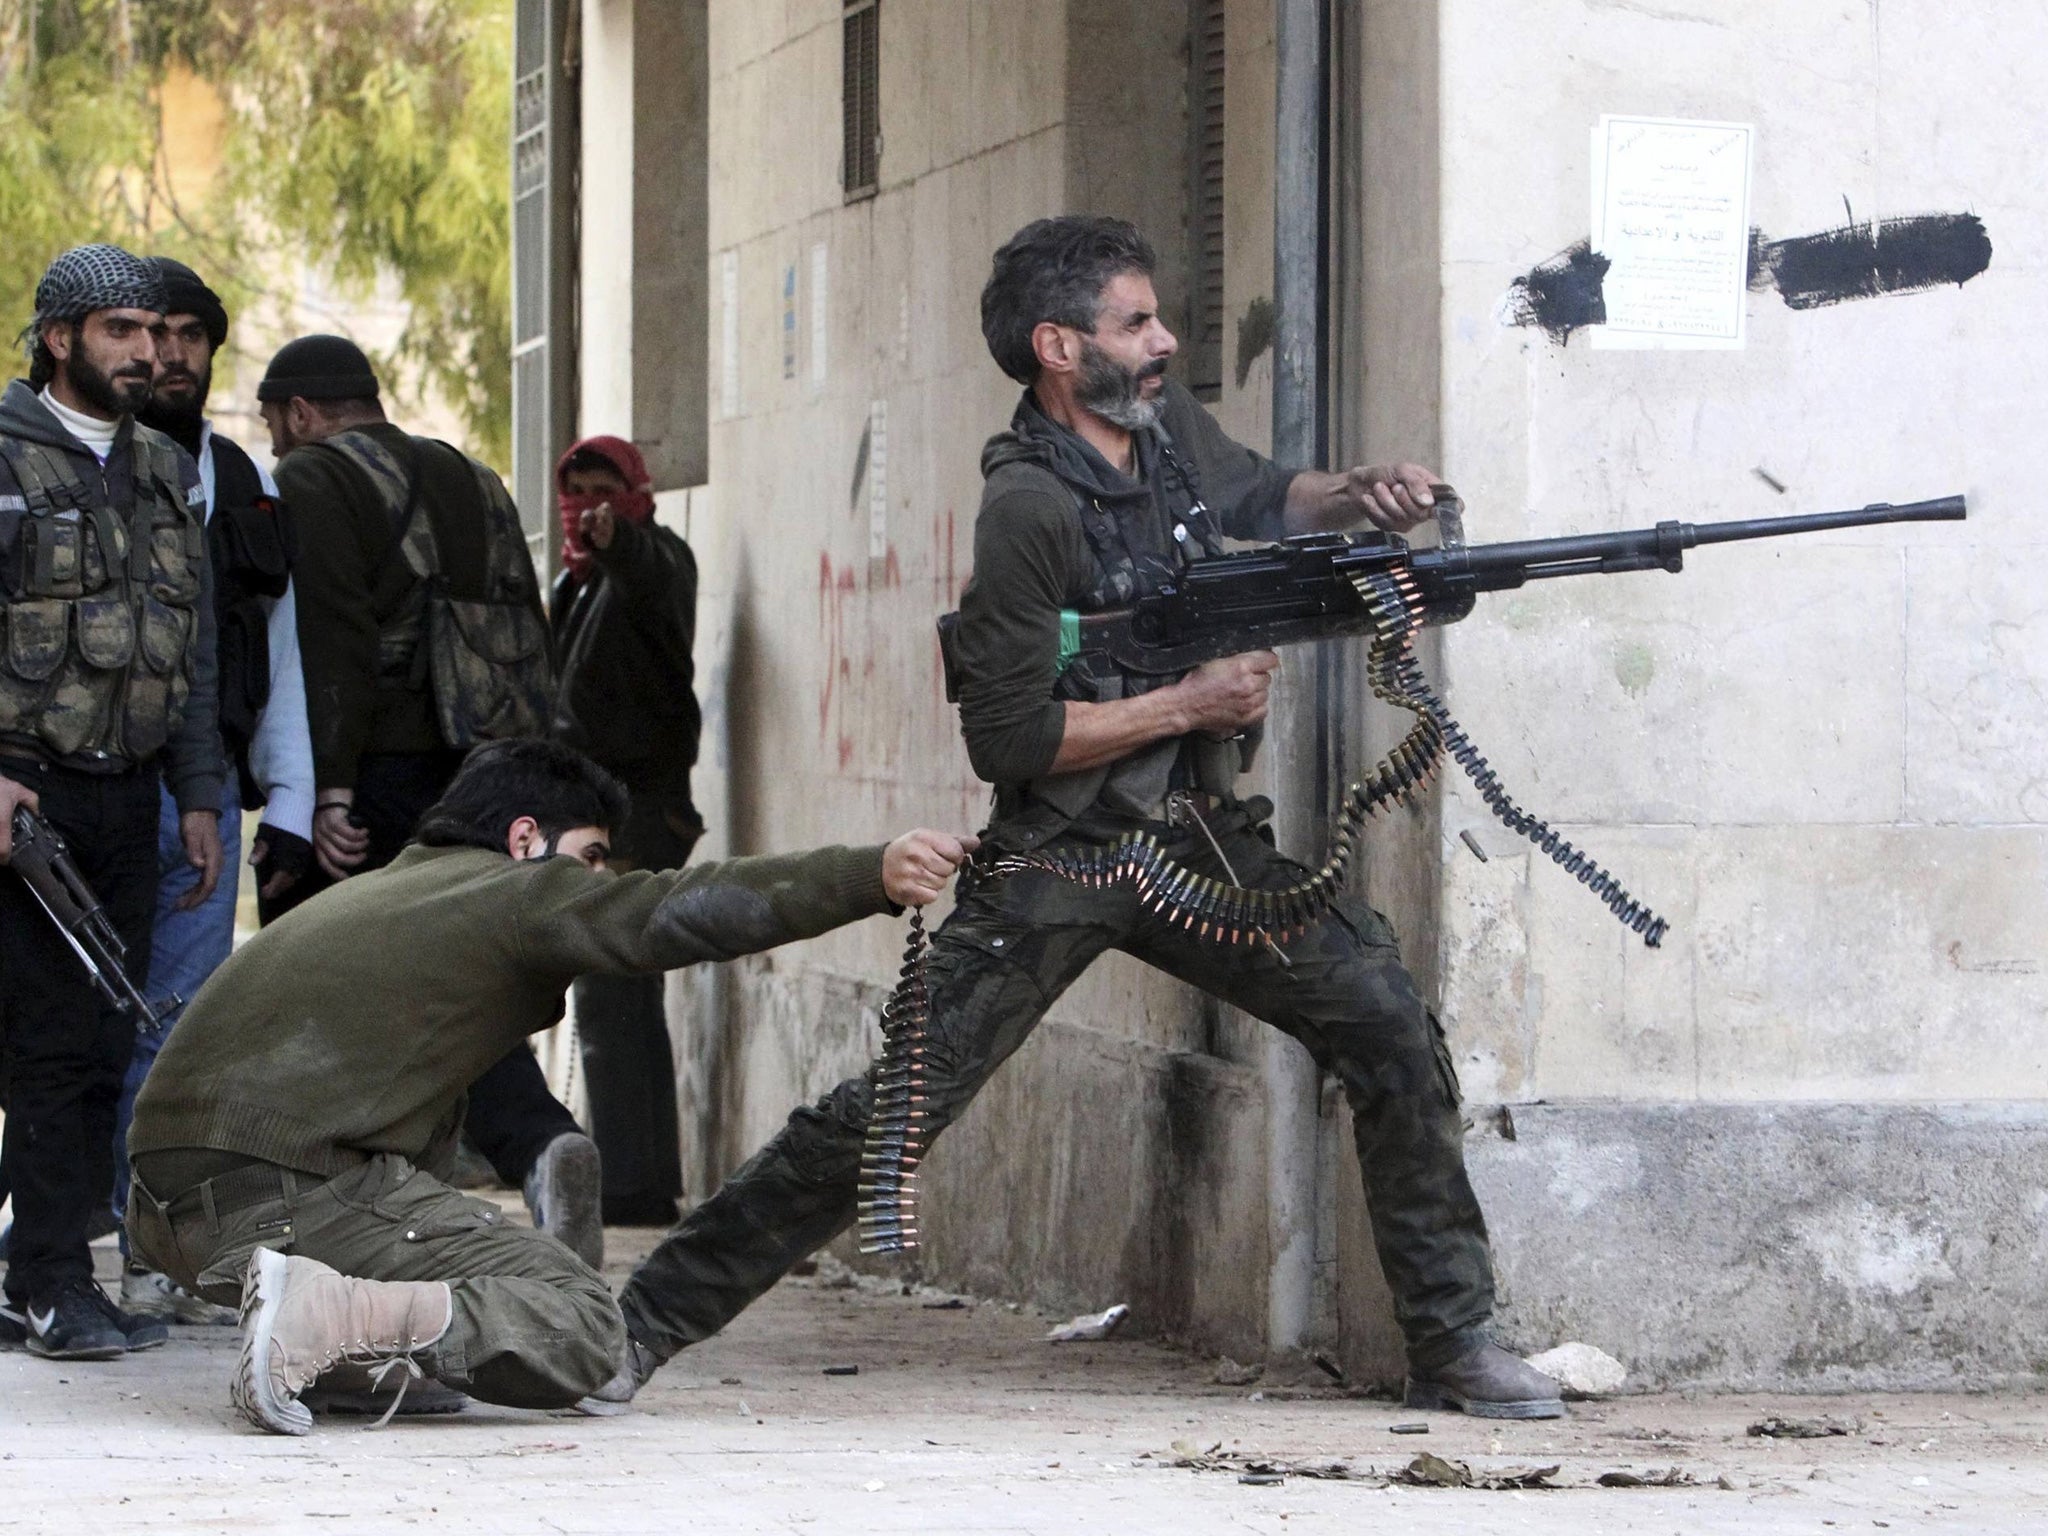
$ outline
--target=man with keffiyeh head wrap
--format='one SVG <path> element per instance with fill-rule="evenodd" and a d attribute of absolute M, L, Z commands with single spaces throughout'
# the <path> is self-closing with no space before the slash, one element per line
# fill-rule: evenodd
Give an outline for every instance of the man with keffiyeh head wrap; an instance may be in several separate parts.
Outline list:
<path fill-rule="evenodd" d="M 34 807 L 58 829 L 122 939 L 132 973 L 148 974 L 157 874 L 159 781 L 177 804 L 177 845 L 198 876 L 183 901 L 195 908 L 212 892 L 223 860 L 218 828 L 223 776 L 216 699 L 215 626 L 198 469 L 186 452 L 133 418 L 150 397 L 158 326 L 167 302 L 159 268 L 112 245 L 83 245 L 59 255 L 37 285 L 35 317 L 23 335 L 31 371 L 0 396 L 0 595 L 8 642 L 0 657 L 0 862 L 12 852 L 6 822 L 17 803 Z M 135 1019 L 100 1000 L 89 977 L 19 879 L 0 878 L 0 997 L 5 997 L 6 1162 L 15 1212 L 0 1329 L 40 1356 L 100 1360 L 165 1341 L 164 1326 L 122 1313 L 94 1284 L 87 1228 L 112 1189 L 114 1117 L 135 1036 Z"/>
<path fill-rule="evenodd" d="M 554 587 L 550 614 L 562 673 L 552 734 L 598 760 L 632 792 L 632 815 L 616 835 L 615 863 L 666 870 L 683 865 L 703 828 L 689 791 L 701 719 L 692 688 L 697 568 L 685 540 L 656 522 L 651 480 L 640 452 L 621 437 L 592 436 L 570 446 L 556 471 L 564 568 Z M 673 1070 L 659 977 L 588 977 L 574 988 L 578 1035 L 588 1091 L 591 1132 L 602 1154 L 603 1212 L 607 1224 L 668 1225 L 681 1187 Z"/>

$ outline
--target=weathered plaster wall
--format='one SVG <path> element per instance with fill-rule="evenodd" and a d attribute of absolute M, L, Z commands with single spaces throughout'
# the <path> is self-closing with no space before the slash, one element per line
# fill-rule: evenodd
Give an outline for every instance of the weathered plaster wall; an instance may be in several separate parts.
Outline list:
<path fill-rule="evenodd" d="M 2030 334 L 2048 207 L 2024 147 L 2040 142 L 2023 75 L 2048 39 L 2048 15 L 2027 5 L 1681 3 L 1657 7 L 1551 0 L 1515 7 L 1445 0 L 1441 13 L 1442 427 L 1445 468 L 1471 501 L 1474 538 L 1508 538 L 1834 508 L 1968 491 L 1972 521 L 1698 551 L 1684 573 L 1541 585 L 1490 602 L 1443 641 L 1449 701 L 1512 789 L 1673 921 L 1663 949 L 1648 952 L 1545 860 L 1522 851 L 1459 780 L 1442 799 L 1442 994 L 1469 1097 L 1480 1102 L 1570 1101 L 1573 1109 L 1517 1116 L 1518 1142 L 1472 1144 L 1508 1284 L 1510 1331 L 1534 1344 L 1573 1329 L 1630 1357 L 1646 1381 L 1859 1383 L 1997 1379 L 2039 1368 L 2010 1349 L 2000 1316 L 2043 1300 L 2033 1270 L 1994 1261 L 2038 1246 L 2040 1102 L 2047 1094 L 2043 754 L 2048 550 L 2031 507 L 2044 466 L 2038 435 L 2017 428 L 2048 382 Z M 1602 110 L 1755 123 L 1752 221 L 1771 238 L 1817 231 L 1858 216 L 1975 211 L 1990 229 L 1993 265 L 1965 286 L 1794 313 L 1770 291 L 1751 295 L 1747 348 L 1736 353 L 1599 351 L 1504 325 L 1497 305 L 1510 279 L 1588 232 L 1588 129 Z M 1900 1284 L 1890 1268 L 1808 1262 L 1792 1238 L 1837 1207 L 1874 1232 L 1908 1233 L 1927 1260 Z M 2012 1102 L 1996 1138 L 1967 1112 L 1884 1107 Z M 1989 1196 L 1960 1204 L 1943 1171 L 1960 1164 Z M 1493 858 L 1482 865 L 1453 840 L 1469 828 Z M 1601 1184 L 1611 1153 L 1639 1171 Z"/>
<path fill-rule="evenodd" d="M 993 248 L 1029 219 L 1083 205 L 1141 219 L 1175 267 L 1183 258 L 1185 65 L 1180 0 L 1126 7 L 1122 52 L 1108 48 L 1101 8 L 887 0 L 881 13 L 882 185 L 876 198 L 846 207 L 839 188 L 840 6 L 807 4 L 711 7 L 710 484 L 687 498 L 664 497 L 663 516 L 688 530 L 704 574 L 698 662 L 707 723 L 698 799 L 714 824 L 706 854 L 881 839 L 918 823 L 972 830 L 986 818 L 986 788 L 973 779 L 941 689 L 931 621 L 955 603 L 970 571 L 980 445 L 1009 419 L 1017 391 L 987 360 L 976 306 Z M 1256 1072 L 1231 1056 L 1232 1028 L 1184 987 L 1113 957 L 1074 988 L 928 1163 L 925 1269 L 965 1284 L 1074 1307 L 1132 1300 L 1148 1327 L 1190 1332 L 1254 1354 L 1264 1324 L 1264 1175 Z M 805 945 L 671 982 L 688 1181 L 700 1196 L 778 1127 L 790 1107 L 864 1065 L 877 1045 L 876 1012 L 897 969 L 903 925 L 876 920 Z M 793 267 L 794 343 L 785 347 L 784 307 Z M 734 264 L 736 313 L 725 314 L 726 262 Z M 823 308 L 822 359 L 812 319 Z"/>
<path fill-rule="evenodd" d="M 1685 574 L 1541 585 L 1490 603 L 1445 641 L 1452 701 L 1503 775 L 1531 806 L 1568 827 L 1675 924 L 1662 953 L 1634 944 L 1550 868 L 1534 868 L 1459 785 L 1446 803 L 1446 833 L 1472 827 L 1495 860 L 1447 855 L 1446 971 L 1469 1088 L 1480 1098 L 2038 1098 L 2048 1092 L 2048 1049 L 2029 1039 L 2048 1005 L 2040 782 L 2048 640 L 2039 593 L 2048 551 L 2029 506 L 2044 463 L 2037 437 L 2010 428 L 2043 385 L 2040 350 L 2026 345 L 2048 202 L 2011 147 L 2039 135 L 2022 97 L 1995 80 L 2048 38 L 2039 8 L 1744 4 L 1641 9 L 1558 0 L 1515 8 L 1452 1 L 1443 7 L 1444 430 L 1447 467 L 1471 500 L 1476 537 L 1512 537 L 1844 507 L 1969 491 L 1972 520 L 1698 551 Z M 1857 216 L 1975 210 L 1997 251 L 1989 271 L 1965 286 L 1794 313 L 1770 292 L 1751 295 L 1748 346 L 1740 352 L 1603 352 L 1502 325 L 1494 311 L 1509 278 L 1586 233 L 1588 129 L 1601 109 L 1755 122 L 1753 221 L 1771 236 L 1820 230 Z"/>

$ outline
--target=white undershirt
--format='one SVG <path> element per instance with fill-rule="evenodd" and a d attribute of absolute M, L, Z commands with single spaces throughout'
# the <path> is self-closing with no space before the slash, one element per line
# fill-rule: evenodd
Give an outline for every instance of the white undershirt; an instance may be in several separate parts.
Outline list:
<path fill-rule="evenodd" d="M 104 463 L 110 453 L 119 421 L 107 421 L 72 409 L 58 400 L 47 386 L 40 393 L 40 399 L 65 429 Z"/>

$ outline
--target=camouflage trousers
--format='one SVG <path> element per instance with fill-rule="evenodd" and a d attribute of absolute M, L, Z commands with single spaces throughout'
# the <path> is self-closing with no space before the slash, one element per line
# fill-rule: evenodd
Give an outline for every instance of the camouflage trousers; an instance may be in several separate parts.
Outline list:
<path fill-rule="evenodd" d="M 1020 1047 L 1052 1003 L 1103 952 L 1129 953 L 1279 1028 L 1308 1048 L 1321 1070 L 1335 1073 L 1349 1102 L 1376 1248 L 1414 1364 L 1426 1369 L 1463 1350 L 1491 1316 L 1493 1279 L 1484 1221 L 1464 1168 L 1457 1082 L 1440 1026 L 1421 999 L 1384 917 L 1348 899 L 1287 947 L 1288 965 L 1265 950 L 1205 941 L 1145 911 L 1128 889 L 1090 890 L 1051 874 L 1032 872 L 972 887 L 933 937 L 928 965 L 932 1002 L 926 1081 L 933 1134 L 956 1118 L 1001 1063 Z M 796 1110 L 779 1133 L 670 1233 L 630 1280 L 620 1300 L 629 1331 L 662 1359 L 716 1332 L 797 1262 L 851 1224 L 871 1088 L 861 1076 Z M 1306 873 L 1251 829 L 1240 812 L 1223 812 L 1210 825 L 1242 884 L 1271 888 L 1292 884 Z M 1225 875 L 1201 830 L 1156 828 L 1172 856 L 1206 874 Z"/>

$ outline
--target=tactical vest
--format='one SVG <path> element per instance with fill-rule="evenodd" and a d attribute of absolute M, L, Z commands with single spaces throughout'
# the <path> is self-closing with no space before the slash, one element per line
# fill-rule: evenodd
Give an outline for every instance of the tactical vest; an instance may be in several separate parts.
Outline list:
<path fill-rule="evenodd" d="M 371 434 L 348 430 L 312 446 L 337 454 L 370 488 L 393 520 L 390 556 L 401 558 L 417 579 L 379 624 L 378 685 L 430 691 L 441 738 L 451 747 L 466 748 L 482 740 L 545 735 L 552 714 L 555 684 L 551 640 L 540 602 L 539 587 L 516 507 L 490 470 L 444 442 L 411 437 L 409 461 Z"/>
<path fill-rule="evenodd" d="M 206 530 L 214 584 L 219 666 L 219 718 L 222 737 L 238 774 L 243 806 L 252 810 L 264 803 L 263 788 L 256 784 L 249 763 L 250 745 L 271 691 L 268 604 L 284 597 L 297 551 L 293 530 L 281 504 L 264 490 L 259 470 L 245 451 L 231 441 L 214 434 L 209 442 L 214 468 L 214 499 Z"/>
<path fill-rule="evenodd" d="M 1163 427 L 1154 427 L 1143 497 L 1126 498 L 1121 512 L 1099 498 L 1077 494 L 1077 512 L 1096 567 L 1093 578 L 1077 609 L 1084 614 L 1125 606 L 1177 579 L 1190 559 L 1222 554 L 1222 533 L 1217 518 L 1202 499 L 1196 471 L 1173 447 Z M 1236 775 L 1237 746 L 1176 739 L 1156 743 L 1115 763 L 1038 778 L 1027 786 L 1022 800 L 999 794 L 998 818 L 1021 812 L 1032 826 L 1023 837 L 1033 843 L 1054 829 L 1049 818 L 1029 816 L 1028 801 L 1041 802 L 1069 821 L 1105 797 L 1124 800 L 1128 810 L 1152 798 L 1152 787 L 1199 787 L 1218 794 L 1229 792 Z M 1053 689 L 1056 699 L 1106 703 L 1177 683 L 1183 674 L 1144 674 L 1127 671 L 1103 655 L 1083 652 L 1063 668 Z"/>
<path fill-rule="evenodd" d="M 124 423 L 105 466 L 87 472 L 78 453 L 0 434 L 0 451 L 20 488 L 20 497 L 0 497 L 0 583 L 5 593 L 6 645 L 0 661 L 0 734 L 54 759 L 135 765 L 149 761 L 166 744 L 180 719 L 192 682 L 205 545 L 202 490 L 188 479 L 182 452 L 168 439 L 131 423 Z"/>

